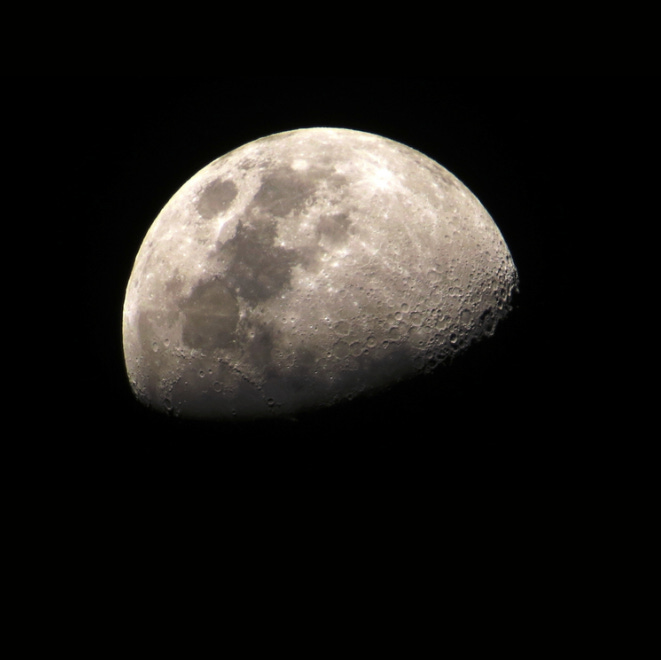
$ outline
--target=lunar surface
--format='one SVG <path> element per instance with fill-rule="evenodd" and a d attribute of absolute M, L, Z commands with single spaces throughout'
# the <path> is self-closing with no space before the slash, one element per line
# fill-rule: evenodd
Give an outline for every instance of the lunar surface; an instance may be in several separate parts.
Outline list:
<path fill-rule="evenodd" d="M 126 292 L 123 316 L 123 341 L 126 366 L 131 387 L 140 402 L 164 412 L 189 418 L 232 419 L 295 414 L 375 391 L 434 368 L 481 338 L 491 335 L 499 321 L 507 315 L 518 274 L 502 234 L 478 199 L 448 170 L 416 150 L 380 136 L 348 129 L 312 128 L 279 133 L 251 142 L 221 157 L 198 172 L 170 199 L 150 228 L 137 255 Z"/>

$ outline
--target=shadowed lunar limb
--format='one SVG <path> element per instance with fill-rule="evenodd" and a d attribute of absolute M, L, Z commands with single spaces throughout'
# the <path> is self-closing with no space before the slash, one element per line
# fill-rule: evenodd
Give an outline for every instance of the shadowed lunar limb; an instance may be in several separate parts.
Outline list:
<path fill-rule="evenodd" d="M 141 402 L 172 415 L 215 419 L 294 415 L 378 390 L 431 369 L 494 332 L 499 321 L 508 314 L 518 272 L 498 228 L 476 197 L 444 167 L 409 147 L 375 135 L 344 129 L 319 128 L 285 132 L 251 142 L 221 157 L 193 176 L 170 200 L 153 223 L 137 255 L 125 296 L 123 324 L 124 357 L 131 386 Z"/>

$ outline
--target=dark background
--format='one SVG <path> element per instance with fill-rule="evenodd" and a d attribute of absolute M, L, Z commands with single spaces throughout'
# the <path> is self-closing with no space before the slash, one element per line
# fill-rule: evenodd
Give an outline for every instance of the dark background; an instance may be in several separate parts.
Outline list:
<path fill-rule="evenodd" d="M 19 230 L 4 250 L 20 285 L 8 287 L 5 316 L 13 326 L 5 343 L 10 393 L 2 461 L 5 482 L 23 487 L 180 488 L 640 488 L 657 484 L 658 441 L 642 421 L 643 402 L 626 370 L 640 333 L 622 258 L 628 235 L 652 220 L 640 202 L 654 182 L 643 155 L 656 143 L 654 85 L 644 78 L 606 77 L 329 78 L 73 77 L 4 78 L 7 220 Z M 152 413 L 134 400 L 124 370 L 120 328 L 124 290 L 143 237 L 164 204 L 188 178 L 213 159 L 249 141 L 275 132 L 311 126 L 338 126 L 377 133 L 416 148 L 447 167 L 475 193 L 500 227 L 520 274 L 520 290 L 513 313 L 492 338 L 433 375 L 397 387 L 383 395 L 291 421 L 245 424 L 188 422 Z"/>

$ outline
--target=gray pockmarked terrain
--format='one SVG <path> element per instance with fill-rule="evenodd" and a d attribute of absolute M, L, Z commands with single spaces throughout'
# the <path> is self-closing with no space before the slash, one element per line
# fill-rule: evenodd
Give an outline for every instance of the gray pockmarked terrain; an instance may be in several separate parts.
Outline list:
<path fill-rule="evenodd" d="M 137 255 L 126 293 L 123 321 L 124 354 L 131 387 L 140 401 L 157 409 L 186 417 L 221 419 L 287 414 L 329 405 L 367 391 L 373 391 L 431 369 L 493 331 L 508 312 L 518 273 L 498 228 L 475 196 L 449 171 L 416 150 L 379 136 L 347 129 L 315 128 L 278 133 L 252 142 L 222 156 L 193 176 L 169 201 L 150 228 Z"/>

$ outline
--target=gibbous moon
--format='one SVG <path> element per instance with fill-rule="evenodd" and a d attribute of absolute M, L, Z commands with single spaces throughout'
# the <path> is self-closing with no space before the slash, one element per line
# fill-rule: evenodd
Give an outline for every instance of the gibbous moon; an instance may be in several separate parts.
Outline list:
<path fill-rule="evenodd" d="M 123 315 L 123 346 L 129 381 L 137 398 L 150 407 L 184 417 L 214 419 L 255 418 L 272 415 L 290 415 L 327 406 L 428 371 L 492 332 L 509 310 L 518 275 L 502 234 L 478 199 L 449 171 L 418 151 L 384 137 L 348 129 L 310 128 L 276 134 L 253 141 L 215 160 L 192 177 L 167 203 L 149 230 L 138 253 L 127 287 Z"/>

